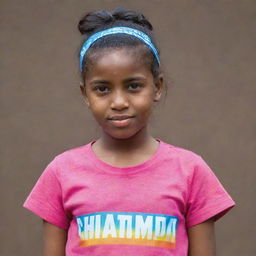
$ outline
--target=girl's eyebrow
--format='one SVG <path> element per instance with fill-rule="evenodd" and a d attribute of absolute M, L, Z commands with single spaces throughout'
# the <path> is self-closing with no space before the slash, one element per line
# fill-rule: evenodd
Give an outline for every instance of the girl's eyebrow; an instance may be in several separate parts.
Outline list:
<path fill-rule="evenodd" d="M 137 80 L 146 80 L 146 78 L 138 76 L 139 77 L 134 77 L 128 78 L 123 81 L 125 83 L 131 82 Z"/>
<path fill-rule="evenodd" d="M 108 84 L 109 82 L 105 80 L 94 80 L 89 83 L 91 84 Z"/>
<path fill-rule="evenodd" d="M 134 77 L 128 78 L 123 80 L 123 83 L 127 83 L 140 80 L 146 80 L 146 78 L 142 77 L 137 76 L 139 77 Z M 106 80 L 94 80 L 89 83 L 91 84 L 109 84 L 110 82 Z"/>

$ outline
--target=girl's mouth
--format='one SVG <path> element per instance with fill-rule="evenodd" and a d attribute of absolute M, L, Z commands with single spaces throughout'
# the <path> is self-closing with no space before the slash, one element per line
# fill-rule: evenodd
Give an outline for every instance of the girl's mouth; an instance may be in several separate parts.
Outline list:
<path fill-rule="evenodd" d="M 133 117 L 128 117 L 124 119 L 123 118 L 117 119 L 109 119 L 109 120 L 114 126 L 119 127 L 124 127 L 129 125 L 132 121 Z"/>

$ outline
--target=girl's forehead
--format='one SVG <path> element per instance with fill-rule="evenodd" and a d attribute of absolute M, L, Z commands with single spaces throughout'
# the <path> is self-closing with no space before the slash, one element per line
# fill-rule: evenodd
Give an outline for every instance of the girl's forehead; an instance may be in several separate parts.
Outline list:
<path fill-rule="evenodd" d="M 115 50 L 116 51 L 111 51 L 107 53 L 106 53 L 99 58 L 96 64 L 97 65 L 105 66 L 114 65 L 118 67 L 126 66 L 134 63 L 135 65 L 137 58 L 135 54 L 132 54 L 127 51 L 121 50 L 119 50 L 119 51 Z"/>
<path fill-rule="evenodd" d="M 107 63 L 115 63 L 117 62 L 121 64 L 124 63 L 136 62 L 137 64 L 138 59 L 141 59 L 142 51 L 141 53 L 134 47 L 135 48 L 128 47 L 130 48 L 123 47 L 125 48 L 106 48 L 96 52 L 95 57 L 92 61 L 97 65 L 101 65 Z"/>
<path fill-rule="evenodd" d="M 150 72 L 148 67 L 139 55 L 137 51 L 133 49 L 128 48 L 122 48 L 120 49 L 105 49 L 96 56 L 92 58 L 90 67 L 86 76 L 96 74 L 109 74 L 107 73 L 116 74 L 122 72 L 137 72 L 135 73 L 141 72 L 145 73 Z"/>

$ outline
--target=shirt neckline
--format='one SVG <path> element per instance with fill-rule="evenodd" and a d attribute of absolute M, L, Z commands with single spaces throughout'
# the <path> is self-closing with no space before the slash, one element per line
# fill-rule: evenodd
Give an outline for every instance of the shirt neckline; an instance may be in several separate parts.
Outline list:
<path fill-rule="evenodd" d="M 139 164 L 131 166 L 124 167 L 120 167 L 111 165 L 104 161 L 98 158 L 98 157 L 95 153 L 92 148 L 93 143 L 96 142 L 95 140 L 91 141 L 88 145 L 88 151 L 90 159 L 96 167 L 106 172 L 108 172 L 116 174 L 125 175 L 138 172 L 146 169 L 150 167 L 155 163 L 156 163 L 159 158 L 164 155 L 163 154 L 164 148 L 164 144 L 159 138 L 155 138 L 159 143 L 158 147 L 154 154 L 147 160 Z"/>

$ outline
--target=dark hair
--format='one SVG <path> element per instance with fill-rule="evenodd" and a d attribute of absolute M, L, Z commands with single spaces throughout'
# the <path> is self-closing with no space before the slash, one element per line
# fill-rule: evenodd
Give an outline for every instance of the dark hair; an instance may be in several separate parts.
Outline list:
<path fill-rule="evenodd" d="M 145 17 L 143 14 L 123 7 L 119 7 L 111 12 L 104 10 L 94 11 L 87 14 L 79 21 L 78 28 L 81 34 L 87 36 L 87 38 L 93 34 L 99 31 L 113 27 L 120 26 L 124 26 L 133 28 L 142 31 L 150 37 L 158 52 L 157 46 L 152 32 L 153 28 L 151 24 Z M 141 58 L 143 58 L 143 61 L 149 64 L 152 74 L 154 78 L 158 77 L 160 70 L 158 63 L 155 56 L 149 48 L 145 46 L 144 42 L 132 36 L 125 34 L 114 34 L 105 36 L 98 40 L 94 42 L 85 55 L 83 61 L 83 66 L 82 75 L 84 79 L 87 70 L 90 66 L 90 62 L 97 54 L 97 50 L 101 50 L 105 48 L 117 48 L 128 47 L 135 48 L 139 46 L 144 46 L 144 50 L 140 51 Z"/>

